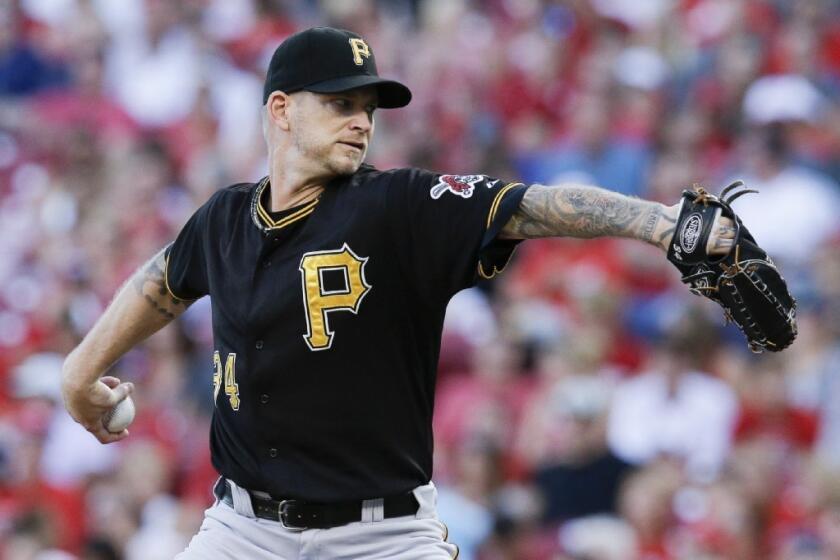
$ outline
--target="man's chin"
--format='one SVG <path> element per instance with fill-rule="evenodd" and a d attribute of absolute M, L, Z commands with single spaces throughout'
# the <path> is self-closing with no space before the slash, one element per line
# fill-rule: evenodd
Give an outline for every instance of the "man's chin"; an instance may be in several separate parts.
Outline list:
<path fill-rule="evenodd" d="M 339 176 L 351 175 L 359 169 L 362 163 L 362 160 L 355 160 L 343 159 L 332 164 L 332 170 Z"/>

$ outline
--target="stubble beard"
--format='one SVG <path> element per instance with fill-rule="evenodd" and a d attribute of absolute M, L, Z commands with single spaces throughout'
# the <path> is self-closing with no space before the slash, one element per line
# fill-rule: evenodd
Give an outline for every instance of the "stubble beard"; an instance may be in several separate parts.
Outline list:
<path fill-rule="evenodd" d="M 356 172 L 359 168 L 361 163 L 361 159 L 358 160 L 340 156 L 334 156 L 327 160 L 327 167 L 337 175 L 350 175 Z"/>
<path fill-rule="evenodd" d="M 312 163 L 312 167 L 319 167 L 324 170 L 325 174 L 331 176 L 342 176 L 351 175 L 357 171 L 362 163 L 363 157 L 354 158 L 336 153 L 339 148 L 334 143 L 321 144 L 308 137 L 305 132 L 294 136 L 294 144 L 297 151 L 306 160 Z"/>

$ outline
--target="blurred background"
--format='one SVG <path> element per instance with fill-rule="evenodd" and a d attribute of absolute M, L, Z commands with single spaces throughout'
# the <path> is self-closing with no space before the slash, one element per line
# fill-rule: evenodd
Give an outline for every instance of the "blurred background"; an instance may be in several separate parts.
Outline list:
<path fill-rule="evenodd" d="M 380 112 L 368 161 L 382 168 L 412 165 L 449 173 L 480 173 L 527 182 L 583 181 L 672 204 L 682 189 L 698 182 L 715 191 L 736 177 L 762 192 L 735 203 L 754 235 L 778 262 L 799 303 L 800 338 L 782 355 L 751 355 L 738 331 L 724 326 L 719 308 L 686 292 L 672 266 L 654 249 L 635 242 L 555 240 L 526 241 L 501 277 L 455 296 L 447 315 L 436 405 L 436 468 L 440 513 L 463 560 L 624 560 L 719 559 L 828 560 L 840 556 L 840 4 L 837 0 L 181 0 L 6 0 L 0 4 L 0 558 L 16 560 L 154 560 L 174 557 L 199 527 L 215 476 L 207 455 L 213 354 L 207 298 L 116 365 L 114 375 L 135 382 L 139 414 L 129 439 L 103 447 L 67 417 L 59 398 L 62 357 L 81 339 L 128 274 L 174 237 L 188 216 L 218 188 L 264 176 L 266 165 L 259 121 L 262 80 L 271 52 L 283 38 L 304 27 L 327 24 L 356 30 L 372 45 L 381 74 L 402 79 L 415 93 L 407 109 Z"/>

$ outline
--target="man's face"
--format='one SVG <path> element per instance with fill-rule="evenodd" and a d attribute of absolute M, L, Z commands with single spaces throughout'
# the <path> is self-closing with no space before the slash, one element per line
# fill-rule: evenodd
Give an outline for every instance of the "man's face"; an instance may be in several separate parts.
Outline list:
<path fill-rule="evenodd" d="M 322 94 L 303 91 L 291 94 L 296 102 L 290 114 L 291 132 L 294 145 L 306 161 L 305 165 L 311 166 L 330 175 L 346 175 L 354 173 L 364 160 L 374 129 L 374 111 L 377 105 L 377 92 L 373 86 L 338 93 Z"/>

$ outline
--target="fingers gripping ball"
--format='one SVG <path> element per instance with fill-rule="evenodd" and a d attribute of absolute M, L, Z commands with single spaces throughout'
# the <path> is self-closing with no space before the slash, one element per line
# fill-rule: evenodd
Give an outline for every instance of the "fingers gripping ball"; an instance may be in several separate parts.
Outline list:
<path fill-rule="evenodd" d="M 743 182 L 737 181 L 724 189 L 718 197 L 710 194 L 701 188 L 684 192 L 673 239 L 670 244 L 667 257 L 682 273 L 682 280 L 694 294 L 708 297 L 723 307 L 726 319 L 735 323 L 746 335 L 748 345 L 754 352 L 782 350 L 791 344 L 797 335 L 796 302 L 789 292 L 785 281 L 775 264 L 755 240 L 731 207 L 733 201 L 744 194 L 758 192 L 744 187 Z M 721 215 L 735 222 L 735 234 L 730 251 L 724 255 L 712 256 L 706 250 L 714 221 Z"/>
<path fill-rule="evenodd" d="M 135 415 L 135 406 L 131 396 L 126 396 L 126 398 L 116 404 L 111 410 L 107 412 L 103 418 L 103 423 L 107 431 L 113 433 L 117 433 L 121 432 L 125 429 L 133 422 Z"/>

